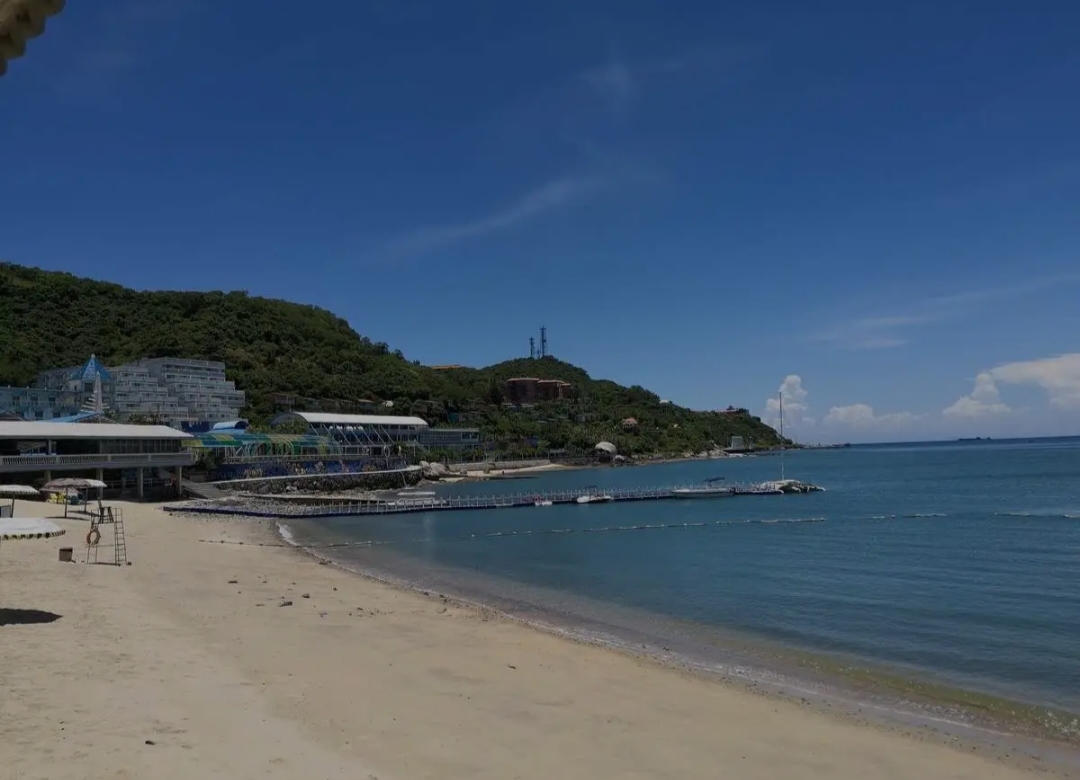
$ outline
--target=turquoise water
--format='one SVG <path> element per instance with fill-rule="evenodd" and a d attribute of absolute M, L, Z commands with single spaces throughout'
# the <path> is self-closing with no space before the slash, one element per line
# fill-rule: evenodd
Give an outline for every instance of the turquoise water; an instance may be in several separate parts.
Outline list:
<path fill-rule="evenodd" d="M 721 653 L 726 639 L 763 642 L 916 673 L 957 687 L 1080 712 L 1080 439 L 870 447 L 789 453 L 783 462 L 787 475 L 827 487 L 819 494 L 438 513 L 372 518 L 337 518 L 299 524 L 292 529 L 299 542 L 345 540 L 381 542 L 380 547 L 337 550 L 344 561 L 394 573 L 420 585 L 490 600 L 529 616 L 556 614 L 610 637 L 701 655 L 706 650 Z M 779 475 L 779 458 L 764 457 L 629 468 L 559 472 L 528 480 L 449 486 L 443 494 L 525 492 L 589 485 L 609 487 L 690 483 L 724 474 L 728 481 L 772 479 Z M 710 522 L 708 526 L 642 530 L 588 530 L 637 525 Z"/>

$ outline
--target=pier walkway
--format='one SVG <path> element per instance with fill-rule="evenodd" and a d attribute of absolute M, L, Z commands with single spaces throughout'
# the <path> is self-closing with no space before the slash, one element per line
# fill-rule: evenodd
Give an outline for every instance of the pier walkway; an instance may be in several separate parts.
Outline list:
<path fill-rule="evenodd" d="M 426 495 L 410 495 L 407 491 L 391 496 L 343 501 L 321 502 L 317 504 L 297 504 L 269 499 L 236 498 L 225 501 L 203 501 L 169 507 L 172 511 L 238 515 L 272 518 L 297 517 L 315 518 L 324 517 L 381 515 L 432 512 L 540 507 L 571 504 L 585 506 L 596 504 L 641 501 L 680 500 L 676 487 L 657 487 L 608 489 L 588 488 L 508 494 L 442 497 Z M 734 496 L 718 497 L 728 499 L 744 495 L 775 495 L 781 493 L 754 485 L 731 485 Z M 578 502 L 583 497 L 592 497 L 591 503 Z"/>

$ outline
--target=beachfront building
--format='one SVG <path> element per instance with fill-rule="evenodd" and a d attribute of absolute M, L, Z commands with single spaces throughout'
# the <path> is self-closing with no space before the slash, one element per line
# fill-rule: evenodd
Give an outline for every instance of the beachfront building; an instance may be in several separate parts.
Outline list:
<path fill-rule="evenodd" d="M 0 388 L 0 408 L 15 411 L 26 410 L 25 419 L 46 420 L 75 414 L 87 404 L 99 384 L 103 406 L 118 419 L 150 418 L 176 428 L 237 419 L 246 402 L 244 391 L 237 389 L 233 381 L 227 379 L 223 362 L 152 357 L 107 369 L 96 356 L 92 355 L 84 365 L 49 370 L 38 374 L 35 388 Z"/>
<path fill-rule="evenodd" d="M 0 421 L 0 480 L 40 484 L 59 477 L 89 477 L 104 481 L 112 488 L 143 497 L 148 488 L 168 485 L 177 496 L 185 467 L 195 462 L 192 452 L 182 446 L 190 435 L 166 426 L 132 425 L 101 423 L 74 424 L 54 422 Z M 17 480 L 7 475 L 18 475 Z"/>
<path fill-rule="evenodd" d="M 0 77 L 7 71 L 7 62 L 24 55 L 28 41 L 44 33 L 47 18 L 60 12 L 65 4 L 64 0 L 0 0 Z"/>
<path fill-rule="evenodd" d="M 469 451 L 482 449 L 483 445 L 479 428 L 459 428 L 441 427 L 429 428 L 421 431 L 419 437 L 419 444 L 426 449 L 431 450 Z"/>
<path fill-rule="evenodd" d="M 271 422 L 271 428 L 299 422 L 305 426 L 309 434 L 333 439 L 348 445 L 372 448 L 392 447 L 396 445 L 419 446 L 420 433 L 428 428 L 427 422 L 420 417 L 400 416 L 344 414 L 321 412 L 304 412 L 290 411 L 277 415 Z"/>
<path fill-rule="evenodd" d="M 372 452 L 388 452 L 404 448 L 412 450 L 439 449 L 471 450 L 481 447 L 480 431 L 474 428 L 431 428 L 424 419 L 412 416 L 341 414 L 321 412 L 293 412 L 281 413 L 271 421 L 272 428 L 299 422 L 306 426 L 308 434 L 333 439 L 347 445 L 367 448 Z"/>

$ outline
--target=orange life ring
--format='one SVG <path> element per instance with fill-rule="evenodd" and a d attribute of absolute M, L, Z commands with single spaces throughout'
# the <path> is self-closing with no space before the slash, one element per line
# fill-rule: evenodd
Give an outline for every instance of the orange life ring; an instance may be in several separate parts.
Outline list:
<path fill-rule="evenodd" d="M 100 531 L 96 528 L 91 528 L 86 537 L 86 542 L 88 546 L 94 546 L 98 544 L 101 536 Z"/>

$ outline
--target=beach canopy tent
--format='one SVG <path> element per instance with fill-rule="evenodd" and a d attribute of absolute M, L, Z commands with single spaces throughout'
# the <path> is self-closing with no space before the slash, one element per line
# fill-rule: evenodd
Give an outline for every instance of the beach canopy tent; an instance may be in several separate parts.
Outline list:
<path fill-rule="evenodd" d="M 12 509 L 12 514 L 14 514 L 14 507 L 16 498 L 20 497 L 27 498 L 39 495 L 39 491 L 31 486 L 12 484 L 10 485 L 0 485 L 0 497 L 10 497 L 12 501 L 11 505 Z"/>
<path fill-rule="evenodd" d="M 610 455 L 614 455 L 618 452 L 616 446 L 610 442 L 602 441 L 595 445 L 595 450 L 597 451 L 606 453 Z"/>
<path fill-rule="evenodd" d="M 82 478 L 61 478 L 50 481 L 43 486 L 42 490 L 46 492 L 55 492 L 64 494 L 66 496 L 83 490 L 98 489 L 103 489 L 107 487 L 105 482 L 96 479 Z M 67 503 L 65 500 L 64 516 L 67 517 Z"/>

